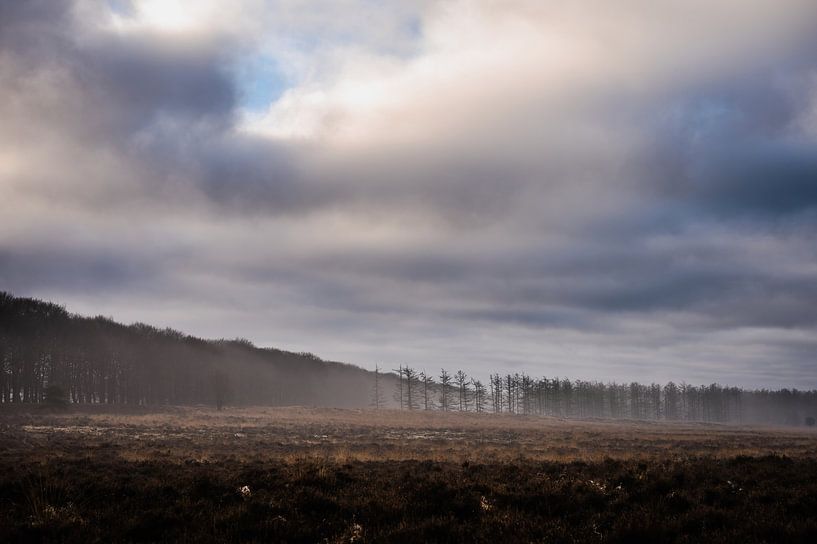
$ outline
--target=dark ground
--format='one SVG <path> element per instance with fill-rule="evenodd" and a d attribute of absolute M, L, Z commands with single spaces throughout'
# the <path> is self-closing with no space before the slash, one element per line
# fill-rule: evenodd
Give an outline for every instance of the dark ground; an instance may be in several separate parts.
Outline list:
<path fill-rule="evenodd" d="M 368 412 L 274 410 L 226 415 L 184 411 L 167 414 L 0 414 L 0 542 L 10 542 L 485 542 L 817 542 L 817 458 L 813 452 L 817 436 L 811 432 L 681 426 L 663 433 L 679 435 L 678 447 L 667 446 L 659 430 L 648 425 L 557 421 L 443 415 L 433 420 L 395 413 L 373 418 Z M 584 435 L 615 446 L 588 456 L 526 457 L 524 444 L 551 437 L 561 452 L 566 433 L 581 445 Z M 773 453 L 702 455 L 685 436 L 699 436 L 708 449 L 721 438 L 726 448 L 733 435 L 765 439 Z M 635 456 L 622 455 L 615 438 L 638 441 L 638 428 L 652 449 Z M 402 436 L 406 444 L 380 453 L 370 451 L 382 432 Z M 506 456 L 497 455 L 497 433 L 510 431 L 516 433 L 504 438 Z M 479 428 L 485 448 L 471 435 Z M 354 447 L 368 431 L 369 443 Z M 306 445 L 298 448 L 298 436 Z"/>

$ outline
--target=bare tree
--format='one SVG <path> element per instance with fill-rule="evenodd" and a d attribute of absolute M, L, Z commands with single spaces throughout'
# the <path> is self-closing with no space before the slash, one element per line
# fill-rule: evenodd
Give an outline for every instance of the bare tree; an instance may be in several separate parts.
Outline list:
<path fill-rule="evenodd" d="M 462 370 L 458 370 L 454 378 L 458 389 L 459 411 L 468 411 L 468 382 L 467 375 Z"/>
<path fill-rule="evenodd" d="M 397 400 L 399 404 L 400 410 L 404 409 L 404 393 L 403 378 L 404 370 L 402 365 L 399 365 L 398 369 L 394 370 L 398 376 L 397 388 L 395 392 L 395 400 Z"/>
<path fill-rule="evenodd" d="M 378 410 L 382 409 L 385 405 L 385 400 L 383 394 L 381 383 L 381 376 L 380 367 L 376 365 L 374 373 L 374 380 L 371 405 Z"/>
<path fill-rule="evenodd" d="M 430 398 L 430 393 L 432 392 L 434 383 L 432 378 L 427 374 L 423 370 L 419 375 L 419 379 L 421 383 L 422 387 L 422 391 L 424 408 L 426 410 L 433 408 L 433 399 Z"/>
<path fill-rule="evenodd" d="M 502 377 L 498 373 L 490 376 L 490 382 L 492 398 L 492 406 L 495 413 L 502 413 L 503 397 L 503 386 Z"/>
<path fill-rule="evenodd" d="M 473 389 L 474 393 L 474 397 L 475 411 L 479 413 L 484 412 L 485 397 L 486 393 L 486 389 L 480 380 L 472 380 Z"/>
<path fill-rule="evenodd" d="M 514 403 L 515 397 L 516 382 L 511 374 L 507 374 L 505 379 L 505 383 L 508 406 L 509 413 L 515 413 L 515 407 Z"/>
<path fill-rule="evenodd" d="M 418 384 L 419 380 L 417 371 L 407 366 L 403 367 L 403 373 L 405 377 L 406 385 L 406 403 L 409 410 L 413 410 L 417 408 L 417 398 L 419 391 Z"/>
<path fill-rule="evenodd" d="M 440 406 L 443 411 L 450 411 L 450 392 L 452 381 L 450 374 L 443 368 L 440 375 Z"/>

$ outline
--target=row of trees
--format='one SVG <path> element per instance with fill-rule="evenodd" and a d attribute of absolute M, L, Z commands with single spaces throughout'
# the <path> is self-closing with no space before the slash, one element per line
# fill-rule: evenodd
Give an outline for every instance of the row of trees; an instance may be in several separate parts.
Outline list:
<path fill-rule="evenodd" d="M 281 405 L 290 404 L 321 404 L 339 406 L 365 406 L 372 374 L 351 365 L 323 361 L 311 354 L 257 348 L 246 340 L 210 341 L 186 335 L 171 329 L 159 329 L 145 324 L 123 325 L 103 317 L 88 318 L 69 314 L 63 307 L 36 299 L 20 298 L 0 292 L 0 403 L 39 403 L 57 400 L 75 403 L 128 404 L 213 404 L 221 407 L 224 403 Z"/>
<path fill-rule="evenodd" d="M 550 378 L 536 378 L 523 374 L 491 374 L 486 384 L 460 370 L 453 374 L 443 369 L 437 378 L 403 365 L 394 370 L 398 378 L 393 397 L 401 409 L 412 410 L 468 411 L 587 418 L 621 418 L 647 420 L 803 424 L 817 414 L 817 391 L 779 390 L 747 390 L 715 384 L 700 386 L 673 383 L 644 385 L 636 382 L 624 384 Z M 372 404 L 377 407 L 385 406 L 382 389 L 374 391 Z"/>
<path fill-rule="evenodd" d="M 55 400 L 77 403 L 134 404 L 253 404 L 276 405 L 307 404 L 356 407 L 365 406 L 371 389 L 373 406 L 380 408 L 395 406 L 408 410 L 495 412 L 564 417 L 591 417 L 725 422 L 759 422 L 797 424 L 817 415 L 817 391 L 769 390 L 751 391 L 714 384 L 708 386 L 606 383 L 555 378 L 536 378 L 523 374 L 492 374 L 485 383 L 460 371 L 451 374 L 443 369 L 437 377 L 401 364 L 394 372 L 369 372 L 351 365 L 324 361 L 310 354 L 258 348 L 246 340 L 210 341 L 142 324 L 126 326 L 103 317 L 88 318 L 70 314 L 61 306 L 33 299 L 19 298 L 0 292 L 0 403 L 39 403 Z"/>

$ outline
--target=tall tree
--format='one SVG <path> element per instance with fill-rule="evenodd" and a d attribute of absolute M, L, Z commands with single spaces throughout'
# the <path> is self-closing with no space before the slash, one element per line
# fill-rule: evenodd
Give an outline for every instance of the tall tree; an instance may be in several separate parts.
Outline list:
<path fill-rule="evenodd" d="M 419 376 L 416 370 L 406 366 L 403 369 L 403 373 L 405 377 L 406 387 L 406 405 L 409 410 L 413 410 L 418 408 L 418 396 L 420 392 L 418 386 Z"/>
<path fill-rule="evenodd" d="M 464 371 L 458 370 L 455 375 L 454 379 L 456 384 L 458 393 L 459 409 L 461 411 L 468 411 L 468 398 L 469 394 L 468 387 L 468 378 Z"/>
<path fill-rule="evenodd" d="M 419 379 L 421 383 L 422 387 L 422 392 L 423 404 L 424 410 L 429 410 L 433 408 L 433 400 L 430 395 L 433 391 L 434 382 L 432 377 L 428 375 L 425 371 L 421 371 L 419 375 Z"/>
<path fill-rule="evenodd" d="M 484 412 L 485 408 L 485 403 L 486 389 L 481 381 L 472 379 L 472 383 L 474 394 L 474 399 L 475 411 L 479 413 Z"/>
<path fill-rule="evenodd" d="M 450 411 L 450 400 L 452 381 L 450 374 L 444 369 L 442 368 L 439 380 L 440 380 L 440 407 L 442 411 Z"/>
<path fill-rule="evenodd" d="M 397 372 L 398 380 L 396 385 L 395 398 L 398 402 L 401 410 L 405 408 L 405 392 L 403 376 L 404 376 L 404 369 L 402 365 L 399 365 L 398 369 L 394 371 Z"/>
<path fill-rule="evenodd" d="M 379 365 L 376 364 L 374 376 L 371 405 L 377 410 L 384 408 L 385 402 L 381 381 L 381 374 Z"/>

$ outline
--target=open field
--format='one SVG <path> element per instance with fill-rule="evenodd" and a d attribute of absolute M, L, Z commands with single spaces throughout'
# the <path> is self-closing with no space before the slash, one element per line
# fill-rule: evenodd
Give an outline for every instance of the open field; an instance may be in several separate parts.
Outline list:
<path fill-rule="evenodd" d="M 248 541 L 351 542 L 486 541 L 627 542 L 640 541 L 817 541 L 817 431 L 800 428 L 773 428 L 639 422 L 583 421 L 471 414 L 289 408 L 228 409 L 222 412 L 201 408 L 116 411 L 91 406 L 59 413 L 13 407 L 0 411 L 0 541 Z"/>

